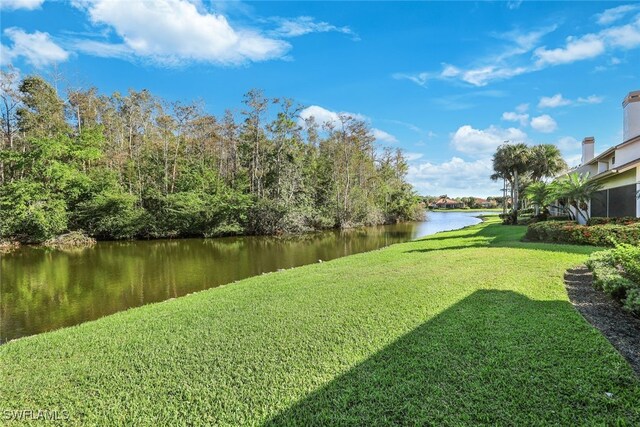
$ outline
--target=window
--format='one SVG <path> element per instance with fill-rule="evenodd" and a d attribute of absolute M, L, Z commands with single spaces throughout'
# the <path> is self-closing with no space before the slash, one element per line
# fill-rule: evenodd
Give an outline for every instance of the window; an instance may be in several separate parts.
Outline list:
<path fill-rule="evenodd" d="M 636 216 L 636 191 L 635 184 L 623 186 L 600 191 L 595 194 L 591 201 L 591 217 L 613 217 Z"/>

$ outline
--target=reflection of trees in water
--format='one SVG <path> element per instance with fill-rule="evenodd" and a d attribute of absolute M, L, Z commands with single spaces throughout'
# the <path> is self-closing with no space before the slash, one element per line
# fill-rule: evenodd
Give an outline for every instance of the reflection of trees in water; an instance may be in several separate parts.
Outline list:
<path fill-rule="evenodd" d="M 318 232 L 301 235 L 231 237 L 211 239 L 188 239 L 122 242 L 99 242 L 96 246 L 79 251 L 55 251 L 26 247 L 0 258 L 2 285 L 0 340 L 31 334 L 87 321 L 128 308 L 179 296 L 263 273 L 371 250 L 412 238 L 415 224 L 402 224 L 390 226 Z"/>

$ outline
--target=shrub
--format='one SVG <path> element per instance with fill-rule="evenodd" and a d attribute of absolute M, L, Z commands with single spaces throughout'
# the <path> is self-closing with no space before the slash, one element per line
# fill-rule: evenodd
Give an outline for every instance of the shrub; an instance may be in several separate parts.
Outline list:
<path fill-rule="evenodd" d="M 587 225 L 597 225 L 614 224 L 629 225 L 637 223 L 640 223 L 640 218 L 632 217 L 593 217 L 588 220 Z"/>
<path fill-rule="evenodd" d="M 137 197 L 127 193 L 114 191 L 100 193 L 91 199 L 78 205 L 76 220 L 77 226 L 92 236 L 103 239 L 112 239 L 117 240 L 135 238 L 148 221 L 146 211 L 137 205 Z"/>
<path fill-rule="evenodd" d="M 627 277 L 636 283 L 640 284 L 640 246 L 635 246 L 625 243 L 616 245 L 614 252 L 615 261 L 622 267 L 625 272 Z"/>
<path fill-rule="evenodd" d="M 42 184 L 27 180 L 18 180 L 0 187 L 0 236 L 9 237 L 23 243 L 39 243 L 52 237 L 66 230 L 68 219 L 65 201 L 46 190 Z"/>
<path fill-rule="evenodd" d="M 504 214 L 499 214 L 499 218 L 503 220 L 503 225 L 512 225 L 517 224 L 517 212 L 515 211 L 511 211 L 511 212 Z"/>
<path fill-rule="evenodd" d="M 618 244 L 614 249 L 597 252 L 591 255 L 586 264 L 593 273 L 594 279 L 594 287 L 603 291 L 622 302 L 624 308 L 639 316 L 640 314 L 640 247 L 624 244 Z"/>
<path fill-rule="evenodd" d="M 616 243 L 624 243 L 634 245 L 640 244 L 640 223 L 630 225 L 610 224 L 587 226 L 578 224 L 571 221 L 546 221 L 529 225 L 525 238 L 526 240 L 559 243 L 578 244 L 600 246 L 612 246 Z"/>
<path fill-rule="evenodd" d="M 62 250 L 69 250 L 80 249 L 90 247 L 96 244 L 96 240 L 87 236 L 82 232 L 72 231 L 72 232 L 60 235 L 45 241 L 43 245 L 50 248 Z"/>
<path fill-rule="evenodd" d="M 284 232 L 284 228 L 283 219 L 287 213 L 285 207 L 274 201 L 266 199 L 260 199 L 253 205 L 249 211 L 248 220 L 248 229 L 251 234 L 262 235 L 280 234 Z"/>
<path fill-rule="evenodd" d="M 548 216 L 546 220 L 549 221 L 569 221 L 572 219 L 567 215 L 558 215 L 556 216 Z"/>

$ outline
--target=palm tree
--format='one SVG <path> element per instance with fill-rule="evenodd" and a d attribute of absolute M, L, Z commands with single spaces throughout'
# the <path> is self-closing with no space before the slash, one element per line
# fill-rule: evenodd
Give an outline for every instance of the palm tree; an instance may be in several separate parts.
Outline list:
<path fill-rule="evenodd" d="M 540 209 L 549 204 L 551 200 L 552 196 L 552 187 L 541 180 L 540 182 L 532 182 L 525 190 L 525 195 L 532 203 L 535 207 L 537 216 L 540 212 Z"/>
<path fill-rule="evenodd" d="M 585 174 L 571 173 L 556 181 L 554 185 L 554 197 L 562 199 L 566 199 L 568 204 L 574 208 L 579 216 L 583 218 L 585 222 L 589 220 L 588 208 L 588 204 L 595 193 L 601 189 L 602 185 L 592 180 L 589 180 L 589 173 Z"/>
<path fill-rule="evenodd" d="M 527 145 L 523 143 L 512 144 L 506 143 L 499 147 L 493 157 L 493 168 L 495 172 L 491 177 L 495 180 L 499 178 L 504 178 L 511 184 L 511 195 L 513 208 L 517 213 L 518 207 L 520 176 L 526 172 L 528 168 L 528 164 L 531 154 Z"/>
<path fill-rule="evenodd" d="M 531 147 L 530 152 L 530 156 L 529 169 L 531 173 L 531 177 L 534 182 L 540 181 L 544 178 L 552 178 L 556 176 L 567 169 L 567 165 L 562 156 L 558 147 L 552 144 L 542 144 Z"/>

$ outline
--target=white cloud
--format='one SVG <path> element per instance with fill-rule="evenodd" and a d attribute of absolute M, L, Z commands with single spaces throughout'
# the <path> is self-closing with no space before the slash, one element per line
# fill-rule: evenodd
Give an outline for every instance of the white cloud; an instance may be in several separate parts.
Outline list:
<path fill-rule="evenodd" d="M 131 59 L 134 55 L 130 48 L 126 45 L 122 43 L 118 44 L 112 43 L 107 43 L 94 40 L 77 40 L 74 44 L 75 50 L 93 55 L 95 56 L 109 58 L 116 58 Z"/>
<path fill-rule="evenodd" d="M 425 72 L 415 74 L 399 73 L 395 73 L 391 76 L 395 79 L 400 80 L 404 79 L 409 80 L 418 85 L 424 87 L 426 87 L 429 80 L 433 77 L 434 78 L 438 76 Z"/>
<path fill-rule="evenodd" d="M 542 97 L 538 104 L 538 108 L 556 108 L 562 106 L 570 105 L 573 102 L 563 97 L 562 94 L 558 93 L 550 97 Z"/>
<path fill-rule="evenodd" d="M 403 154 L 405 159 L 409 162 L 413 162 L 423 157 L 424 155 L 423 153 L 413 152 L 406 152 L 404 153 Z"/>
<path fill-rule="evenodd" d="M 396 137 L 382 130 L 376 128 L 372 128 L 371 131 L 376 140 L 383 142 L 392 143 L 397 143 L 398 141 Z"/>
<path fill-rule="evenodd" d="M 527 114 L 520 113 L 514 112 L 504 112 L 502 115 L 502 120 L 514 122 L 519 122 L 521 126 L 526 126 L 528 123 L 529 119 L 529 115 Z"/>
<path fill-rule="evenodd" d="M 312 105 L 304 109 L 300 112 L 300 118 L 302 119 L 302 123 L 307 119 L 313 116 L 315 120 L 319 125 L 330 124 L 336 126 L 340 123 L 340 116 L 341 114 L 350 116 L 362 120 L 366 120 L 365 116 L 356 113 L 344 112 L 335 112 L 316 105 Z"/>
<path fill-rule="evenodd" d="M 617 27 L 614 27 L 603 31 L 602 36 L 611 46 L 626 49 L 632 49 L 640 46 L 640 15 L 633 23 Z"/>
<path fill-rule="evenodd" d="M 524 74 L 539 71 L 548 67 L 596 58 L 606 53 L 611 54 L 616 50 L 628 50 L 640 47 L 640 13 L 626 24 L 605 28 L 598 32 L 567 37 L 564 43 L 559 47 L 551 48 L 539 45 L 544 36 L 555 30 L 555 26 L 528 32 L 513 31 L 495 36 L 508 41 L 508 45 L 502 49 L 495 49 L 498 53 L 478 60 L 465 67 L 448 64 L 443 64 L 441 71 L 412 73 L 397 73 L 392 76 L 397 79 L 406 79 L 425 87 L 430 80 L 457 81 L 476 86 L 484 86 L 493 82 L 512 78 Z M 624 7 L 603 12 L 600 22 L 611 23 L 627 15 L 631 9 Z M 640 10 L 640 4 L 634 7 Z"/>
<path fill-rule="evenodd" d="M 608 9 L 601 13 L 596 15 L 596 19 L 599 25 L 608 25 L 624 17 L 629 13 L 640 9 L 640 5 L 635 4 L 633 5 L 624 5 Z"/>
<path fill-rule="evenodd" d="M 529 104 L 527 103 L 522 103 L 515 107 L 516 112 L 521 113 L 527 112 L 529 108 Z"/>
<path fill-rule="evenodd" d="M 531 123 L 531 127 L 535 130 L 539 132 L 545 133 L 549 133 L 554 132 L 557 128 L 557 124 L 555 120 L 550 116 L 546 114 L 532 118 Z"/>
<path fill-rule="evenodd" d="M 513 10 L 518 9 L 523 2 L 523 0 L 508 0 L 507 3 L 507 8 L 511 10 Z"/>
<path fill-rule="evenodd" d="M 603 30 L 596 34 L 588 34 L 581 37 L 569 37 L 564 47 L 548 50 L 544 47 L 536 49 L 534 53 L 537 58 L 536 65 L 541 66 L 564 64 L 582 60 L 594 58 L 611 49 L 620 49 L 627 50 L 636 48 L 640 46 L 640 15 L 637 15 L 631 23 L 615 27 L 611 27 Z"/>
<path fill-rule="evenodd" d="M 585 97 L 579 97 L 577 100 L 578 103 L 587 104 L 597 104 L 601 103 L 604 99 L 605 98 L 601 96 L 592 95 Z"/>
<path fill-rule="evenodd" d="M 525 142 L 528 136 L 522 130 L 515 128 L 504 129 L 493 125 L 486 129 L 482 130 L 476 129 L 469 125 L 463 125 L 451 136 L 451 144 L 453 148 L 460 152 L 474 155 L 481 154 L 489 155 L 495 152 L 496 148 L 506 141 L 517 142 Z"/>
<path fill-rule="evenodd" d="M 407 79 L 421 86 L 426 86 L 429 80 L 448 80 L 457 79 L 469 84 L 480 87 L 487 85 L 490 81 L 507 79 L 527 72 L 526 67 L 508 67 L 496 65 L 490 65 L 472 68 L 465 70 L 461 69 L 449 64 L 443 64 L 442 70 L 437 73 L 431 73 L 423 72 L 415 74 L 411 74 L 397 73 L 392 76 L 396 79 Z"/>
<path fill-rule="evenodd" d="M 30 64 L 37 68 L 45 67 L 51 64 L 62 62 L 67 60 L 70 54 L 52 40 L 49 34 L 37 31 L 33 33 L 27 33 L 22 29 L 15 27 L 11 27 L 4 30 L 4 34 L 11 40 L 12 44 L 11 46 L 2 45 L 2 61 L 2 66 L 10 63 L 15 59 L 22 57 Z"/>
<path fill-rule="evenodd" d="M 17 9 L 33 10 L 39 8 L 44 2 L 44 0 L 2 0 L 0 3 L 0 9 L 5 10 L 19 10 Z"/>
<path fill-rule="evenodd" d="M 421 86 L 426 86 L 429 80 L 458 80 L 471 85 L 480 87 L 495 81 L 508 79 L 532 71 L 530 66 L 512 64 L 511 59 L 522 55 L 531 51 L 545 35 L 555 31 L 556 27 L 552 26 L 527 32 L 513 31 L 501 34 L 496 34 L 495 37 L 509 43 L 498 54 L 485 58 L 470 66 L 465 68 L 458 67 L 450 64 L 442 64 L 442 69 L 438 72 L 423 72 L 411 74 L 397 73 L 392 76 L 397 79 L 407 79 Z"/>
<path fill-rule="evenodd" d="M 485 86 L 491 81 L 508 79 L 528 72 L 528 69 L 524 67 L 519 67 L 497 66 L 491 65 L 483 67 L 470 69 L 462 73 L 460 78 L 465 82 L 469 83 L 475 86 Z"/>
<path fill-rule="evenodd" d="M 281 37 L 296 37 L 312 33 L 337 32 L 357 37 L 353 31 L 347 26 L 340 27 L 324 22 L 315 22 L 314 17 L 305 16 L 301 16 L 293 19 L 279 18 L 272 19 L 278 23 L 278 27 L 270 33 Z"/>
<path fill-rule="evenodd" d="M 124 8 L 122 2 L 106 0 L 75 0 L 74 5 L 87 12 L 92 22 L 97 25 L 103 24 L 111 28 L 123 40 L 110 50 L 106 44 L 85 44 L 81 46 L 86 51 L 93 49 L 96 54 L 103 55 L 113 54 L 119 57 L 124 52 L 167 65 L 178 65 L 187 61 L 206 62 L 224 65 L 234 65 L 252 61 L 261 61 L 283 57 L 290 48 L 290 43 L 263 35 L 252 29 L 233 28 L 223 15 L 208 12 L 185 0 L 161 0 L 128 2 Z"/>
<path fill-rule="evenodd" d="M 571 168 L 578 166 L 581 164 L 582 156 L 581 154 L 573 154 L 575 155 L 565 156 L 564 155 L 564 159 L 568 166 Z"/>
<path fill-rule="evenodd" d="M 581 148 L 581 141 L 579 141 L 575 138 L 570 136 L 566 136 L 559 139 L 556 144 L 558 148 L 564 152 L 570 152 L 575 151 Z"/>
<path fill-rule="evenodd" d="M 573 105 L 580 104 L 597 104 L 602 102 L 604 98 L 602 96 L 592 95 L 585 97 L 578 97 L 575 101 L 570 99 L 564 98 L 562 94 L 558 93 L 550 97 L 541 97 L 537 107 L 541 109 L 546 108 L 555 108 L 563 106 Z"/>
<path fill-rule="evenodd" d="M 449 160 L 441 163 L 426 162 L 415 165 L 410 165 L 407 178 L 420 194 L 438 195 L 445 193 L 452 197 L 468 196 L 472 195 L 483 196 L 495 195 L 499 193 L 500 183 L 492 182 L 489 177 L 493 173 L 491 158 L 478 159 L 470 162 L 458 157 L 454 157 Z"/>
<path fill-rule="evenodd" d="M 590 59 L 598 56 L 605 51 L 605 45 L 602 39 L 592 33 L 579 38 L 571 37 L 568 38 L 564 47 L 549 50 L 545 47 L 541 47 L 535 50 L 534 54 L 537 59 L 536 64 L 539 66 L 564 64 L 586 59 Z"/>

